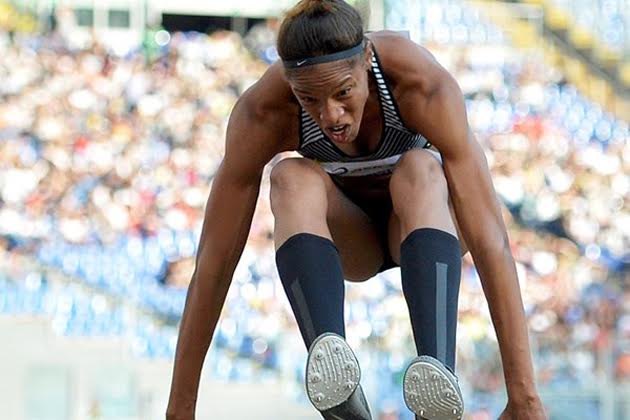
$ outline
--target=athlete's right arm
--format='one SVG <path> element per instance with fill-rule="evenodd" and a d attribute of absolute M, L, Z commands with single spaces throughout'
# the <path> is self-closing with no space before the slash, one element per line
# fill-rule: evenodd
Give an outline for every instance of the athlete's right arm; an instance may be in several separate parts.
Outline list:
<path fill-rule="evenodd" d="M 225 156 L 214 179 L 206 207 L 203 227 L 198 249 L 195 269 L 189 287 L 180 327 L 169 400 L 166 416 L 168 420 L 193 420 L 200 377 L 204 360 L 230 285 L 233 273 L 242 253 L 249 232 L 258 195 L 264 166 L 276 154 L 288 149 L 284 141 L 291 132 L 287 117 L 252 104 L 257 96 L 255 87 L 243 96 L 234 108 L 228 125 Z"/>

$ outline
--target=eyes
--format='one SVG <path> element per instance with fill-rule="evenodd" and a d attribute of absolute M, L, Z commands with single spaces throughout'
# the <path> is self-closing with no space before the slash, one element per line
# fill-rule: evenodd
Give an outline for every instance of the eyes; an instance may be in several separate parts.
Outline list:
<path fill-rule="evenodd" d="M 350 95 L 352 88 L 350 87 L 348 87 L 344 89 L 337 93 L 337 97 L 342 98 L 346 97 Z"/>
<path fill-rule="evenodd" d="M 337 99 L 341 100 L 346 99 L 350 97 L 352 92 L 352 86 L 344 88 L 337 92 L 334 96 Z M 308 96 L 300 95 L 300 101 L 305 105 L 313 105 L 318 102 L 318 99 L 312 96 Z"/>
<path fill-rule="evenodd" d="M 307 105 L 311 105 L 315 103 L 316 101 L 316 99 L 312 97 L 306 96 L 302 96 L 300 99 L 303 104 Z"/>

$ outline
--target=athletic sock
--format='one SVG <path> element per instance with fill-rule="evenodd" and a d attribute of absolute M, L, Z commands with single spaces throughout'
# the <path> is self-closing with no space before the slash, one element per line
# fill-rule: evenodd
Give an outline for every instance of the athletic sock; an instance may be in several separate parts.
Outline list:
<path fill-rule="evenodd" d="M 333 332 L 345 338 L 344 309 L 344 280 L 339 253 L 333 242 L 327 238 L 307 233 L 299 233 L 289 238 L 276 252 L 276 262 L 281 281 L 297 321 L 301 334 L 308 350 L 316 337 L 326 332 Z"/>
<path fill-rule="evenodd" d="M 402 288 L 409 309 L 416 348 L 419 355 L 429 355 L 439 360 L 453 372 L 455 371 L 455 358 L 457 313 L 461 268 L 461 251 L 458 239 L 448 232 L 431 228 L 421 228 L 410 233 L 401 244 L 401 265 Z"/>

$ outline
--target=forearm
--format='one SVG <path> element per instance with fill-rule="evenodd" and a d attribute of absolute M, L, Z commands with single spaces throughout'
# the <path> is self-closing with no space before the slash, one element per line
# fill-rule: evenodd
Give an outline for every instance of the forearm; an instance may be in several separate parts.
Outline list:
<path fill-rule="evenodd" d="M 230 285 L 230 278 L 224 279 L 216 279 L 212 281 L 199 281 L 195 275 L 191 282 L 180 326 L 171 388 L 170 403 L 176 404 L 178 409 L 194 412 L 201 372 L 204 361 Z"/>
<path fill-rule="evenodd" d="M 499 344 L 508 394 L 512 398 L 528 397 L 536 392 L 526 321 L 514 259 L 511 254 L 506 228 L 501 215 L 500 205 L 493 187 L 483 150 L 470 134 L 469 143 L 470 150 L 465 154 L 466 158 L 446 160 L 445 165 L 450 190 L 457 216 L 481 279 Z"/>
<path fill-rule="evenodd" d="M 478 252 L 475 261 L 476 267 L 482 280 L 483 289 L 487 299 L 493 323 L 497 336 L 500 349 L 508 395 L 512 399 L 528 398 L 535 395 L 535 382 L 529 343 L 526 319 L 515 266 L 513 258 L 508 246 L 487 252 Z"/>
<path fill-rule="evenodd" d="M 214 186 L 207 206 L 205 219 L 198 252 L 195 272 L 192 277 L 180 326 L 174 366 L 168 412 L 180 413 L 185 412 L 189 414 L 183 418 L 189 419 L 193 417 L 202 367 L 224 304 L 234 271 L 246 242 L 258 195 L 259 179 L 255 179 L 249 185 L 236 188 L 227 188 L 223 182 L 217 182 Z"/>

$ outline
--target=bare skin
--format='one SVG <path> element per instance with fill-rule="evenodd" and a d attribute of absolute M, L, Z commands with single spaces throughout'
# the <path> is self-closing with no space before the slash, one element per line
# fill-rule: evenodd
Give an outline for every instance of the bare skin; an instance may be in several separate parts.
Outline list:
<path fill-rule="evenodd" d="M 545 415 L 535 387 L 524 312 L 513 258 L 484 154 L 469 130 L 462 93 L 454 80 L 424 49 L 390 31 L 370 34 L 406 125 L 429 139 L 442 155 L 443 167 L 425 150 L 410 150 L 401 159 L 390 177 L 367 177 L 343 182 L 340 189 L 316 163 L 303 159 L 288 159 L 277 164 L 272 172 L 272 208 L 276 220 L 275 239 L 277 247 L 295 233 L 309 232 L 333 239 L 340 250 L 344 275 L 351 280 L 365 280 L 374 275 L 382 263 L 385 252 L 369 217 L 343 193 L 342 189 L 350 188 L 368 197 L 390 194 L 394 208 L 389 220 L 388 248 L 395 261 L 399 260 L 400 241 L 418 227 L 436 227 L 458 236 L 465 252 L 469 248 L 479 272 L 499 341 L 509 400 L 501 419 L 544 419 Z M 273 64 L 263 77 L 240 98 L 232 113 L 227 132 L 226 153 L 210 192 L 196 263 L 181 324 L 167 415 L 168 419 L 193 419 L 201 369 L 235 269 L 249 232 L 264 166 L 278 153 L 297 149 L 299 140 L 299 104 L 305 109 L 324 131 L 338 124 L 350 124 L 349 138 L 335 144 L 348 155 L 366 155 L 378 146 L 382 123 L 372 78 L 368 74 L 370 53 L 368 48 L 365 57 L 352 67 L 346 61 L 321 64 L 286 75 L 281 63 Z"/>

